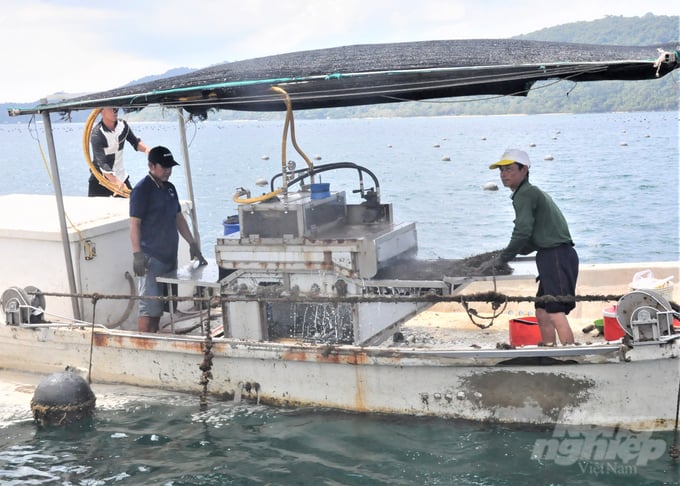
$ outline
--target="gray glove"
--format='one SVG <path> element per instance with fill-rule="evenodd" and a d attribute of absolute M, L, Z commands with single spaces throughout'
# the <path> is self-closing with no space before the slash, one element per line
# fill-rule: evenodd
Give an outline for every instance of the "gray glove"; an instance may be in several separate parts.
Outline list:
<path fill-rule="evenodd" d="M 194 242 L 190 244 L 190 259 L 192 260 L 196 259 L 199 261 L 199 265 L 207 265 L 208 263 L 204 258 L 200 250 L 199 246 L 197 242 Z"/>
<path fill-rule="evenodd" d="M 147 259 L 143 252 L 133 252 L 133 268 L 135 276 L 144 276 L 146 272 L 147 263 Z"/>

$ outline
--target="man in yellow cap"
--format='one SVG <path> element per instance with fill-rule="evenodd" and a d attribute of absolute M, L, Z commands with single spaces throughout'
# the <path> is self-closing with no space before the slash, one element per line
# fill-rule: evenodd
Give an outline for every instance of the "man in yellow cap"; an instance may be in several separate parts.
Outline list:
<path fill-rule="evenodd" d="M 503 185 L 511 189 L 515 216 L 514 227 L 510 241 L 499 257 L 500 263 L 511 261 L 517 254 L 528 254 L 535 251 L 539 285 L 535 307 L 543 343 L 547 345 L 556 344 L 556 334 L 562 344 L 574 344 L 574 337 L 566 315 L 575 307 L 575 291 L 579 262 L 565 217 L 549 195 L 529 183 L 529 171 L 531 164 L 528 153 L 517 149 L 507 149 L 499 161 L 489 166 L 492 170 L 498 168 Z"/>

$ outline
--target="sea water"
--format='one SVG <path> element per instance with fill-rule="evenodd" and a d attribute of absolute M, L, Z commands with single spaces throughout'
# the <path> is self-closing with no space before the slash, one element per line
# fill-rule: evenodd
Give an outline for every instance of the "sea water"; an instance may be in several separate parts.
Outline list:
<path fill-rule="evenodd" d="M 678 112 L 511 116 L 313 120 L 295 122 L 296 143 L 315 165 L 347 161 L 368 167 L 379 179 L 382 202 L 392 203 L 396 222 L 417 222 L 420 258 L 460 258 L 505 247 L 509 239 L 514 217 L 509 190 L 502 186 L 498 172 L 487 169 L 509 146 L 526 150 L 532 161 L 530 181 L 550 194 L 565 214 L 582 263 L 596 263 L 679 260 L 678 185 L 679 177 Z M 214 121 L 187 124 L 191 172 L 202 249 L 210 256 L 217 237 L 223 235 L 223 220 L 238 211 L 232 197 L 238 187 L 246 187 L 254 196 L 269 191 L 254 184 L 260 178 L 268 180 L 281 170 L 283 121 Z M 42 161 L 47 150 L 40 124 L 0 125 L 0 158 L 6 183 L 0 186 L 0 193 L 54 193 L 48 173 L 49 163 Z M 53 123 L 59 172 L 64 195 L 86 195 L 89 173 L 83 153 L 83 124 Z M 171 179 L 182 197 L 188 199 L 177 122 L 132 124 L 133 132 L 151 146 L 166 145 L 183 165 L 175 168 Z M 362 202 L 352 191 L 360 187 L 356 170 L 321 173 L 320 180 L 331 184 L 331 191 L 345 191 L 350 202 Z M 126 147 L 125 162 L 133 185 L 147 173 L 145 156 Z M 284 159 L 295 161 L 298 169 L 305 166 L 304 160 L 288 139 Z M 483 190 L 486 183 L 496 183 L 498 191 Z M 365 179 L 365 187 L 373 186 L 370 177 Z"/>
<path fill-rule="evenodd" d="M 242 484 L 358 485 L 371 484 L 475 485 L 574 484 L 680 484 L 679 464 L 667 454 L 678 438 L 671 432 L 636 433 L 617 429 L 568 429 L 484 424 L 420 417 L 394 417 L 299 409 L 278 409 L 242 403 L 211 402 L 206 412 L 199 411 L 198 397 L 136 388 L 93 385 L 99 403 L 93 422 L 60 429 L 38 429 L 31 421 L 27 388 L 7 386 L 0 407 L 0 485 L 46 484 L 83 485 L 126 484 L 203 485 Z M 300 121 L 296 123 L 297 144 L 315 164 L 349 161 L 364 165 L 378 176 L 383 202 L 392 202 L 396 221 L 417 221 L 421 258 L 460 257 L 503 247 L 511 232 L 513 215 L 509 192 L 488 167 L 508 147 L 519 147 L 531 154 L 531 181 L 549 193 L 565 213 L 582 262 L 678 261 L 678 113 L 647 113 Z M 281 167 L 281 121 L 214 121 L 187 126 L 201 241 L 206 254 L 223 231 L 222 220 L 237 211 L 231 199 L 236 187 L 247 186 L 257 195 L 255 180 L 269 177 Z M 47 152 L 40 125 L 0 125 L 0 158 L 5 180 L 0 193 L 52 193 L 41 151 Z M 55 123 L 55 143 L 65 195 L 86 195 L 88 173 L 82 152 L 82 124 Z M 134 124 L 132 129 L 150 145 L 166 145 L 180 158 L 176 122 Z M 321 175 L 333 190 L 346 190 L 349 199 L 358 185 L 355 172 Z M 146 174 L 144 157 L 127 148 L 125 158 L 132 181 Z M 172 175 L 181 197 L 187 197 L 182 165 Z M 606 458 L 585 447 L 594 437 L 607 447 Z M 290 144 L 284 159 L 305 163 Z M 488 182 L 498 183 L 499 191 L 482 190 Z"/>

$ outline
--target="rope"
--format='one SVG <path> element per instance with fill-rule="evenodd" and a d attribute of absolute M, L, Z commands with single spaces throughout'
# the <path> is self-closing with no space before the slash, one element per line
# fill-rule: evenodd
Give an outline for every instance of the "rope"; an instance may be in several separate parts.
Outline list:
<path fill-rule="evenodd" d="M 267 296 L 251 294 L 227 296 L 221 296 L 221 302 L 253 301 L 293 303 L 297 302 L 314 303 L 367 303 L 374 302 L 397 303 L 415 303 L 420 302 L 435 303 L 452 302 L 456 303 L 471 302 L 504 303 L 504 301 L 513 302 L 554 303 L 619 301 L 624 294 L 589 294 L 577 296 L 559 296 L 545 295 L 540 297 L 532 296 L 513 296 L 491 291 L 462 295 L 443 295 L 427 294 L 414 296 L 402 295 L 386 295 L 382 294 L 358 296 Z M 94 298 L 102 299 L 123 300 L 132 299 L 137 300 L 148 299 L 165 300 L 170 298 L 176 301 L 208 302 L 212 299 L 208 297 L 182 296 L 143 296 L 119 294 L 78 293 L 46 292 L 41 290 L 41 294 L 45 296 L 59 297 Z"/>
<path fill-rule="evenodd" d="M 476 309 L 470 308 L 462 296 L 461 299 L 461 303 L 467 314 L 471 322 L 480 329 L 485 329 L 490 327 L 493 325 L 495 318 L 501 316 L 507 306 L 508 302 L 507 297 L 504 301 L 502 308 L 500 302 L 496 300 L 492 301 L 492 308 L 494 312 L 488 317 L 479 315 Z M 493 288 L 492 292 L 497 294 L 496 267 L 495 262 L 497 257 L 493 257 L 491 261 L 492 280 Z M 489 320 L 489 323 L 485 325 L 477 322 L 474 317 L 476 317 Z M 495 312 L 500 308 L 501 308 L 500 312 Z"/>
<path fill-rule="evenodd" d="M 93 306 L 92 323 L 90 332 L 91 336 L 90 348 L 88 368 L 88 383 L 91 384 L 91 378 L 92 362 L 94 343 L 94 327 L 96 320 L 95 318 L 96 314 L 96 305 L 98 301 L 98 296 L 93 296 L 92 300 Z"/>
<path fill-rule="evenodd" d="M 94 413 L 96 398 L 95 397 L 83 403 L 67 405 L 43 405 L 37 404 L 32 401 L 31 406 L 35 421 L 40 425 L 62 425 L 80 421 L 86 418 L 92 417 Z"/>
<path fill-rule="evenodd" d="M 470 320 L 473 324 L 481 329 L 485 329 L 492 326 L 494 323 L 495 318 L 500 317 L 506 309 L 508 302 L 506 298 L 501 306 L 497 300 L 492 301 L 493 312 L 491 316 L 480 316 L 476 309 L 469 307 L 467 302 L 464 297 L 461 297 L 461 304 L 465 310 Z M 482 324 L 476 321 L 475 318 L 484 319 L 491 321 L 487 324 Z"/>
<path fill-rule="evenodd" d="M 203 387 L 199 397 L 199 407 L 201 411 L 207 410 L 207 405 L 208 387 L 209 381 L 213 378 L 212 374 L 213 356 L 212 350 L 214 343 L 213 343 L 211 327 L 210 323 L 211 319 L 210 312 L 210 306 L 208 306 L 208 313 L 205 331 L 204 352 L 203 360 L 199 366 L 202 373 L 199 383 Z"/>
<path fill-rule="evenodd" d="M 678 430 L 680 414 L 680 383 L 679 381 L 678 390 L 678 394 L 676 402 L 676 411 L 674 431 L 674 435 L 673 444 L 669 451 L 669 454 L 672 459 L 677 461 L 680 457 L 680 449 L 678 446 Z"/>

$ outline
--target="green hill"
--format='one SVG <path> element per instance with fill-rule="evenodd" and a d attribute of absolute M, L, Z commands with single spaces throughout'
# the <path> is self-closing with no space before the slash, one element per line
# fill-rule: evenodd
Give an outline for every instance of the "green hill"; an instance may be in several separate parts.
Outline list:
<path fill-rule="evenodd" d="M 564 24 L 515 37 L 519 39 L 596 44 L 619 45 L 632 45 L 639 46 L 673 44 L 678 42 L 680 38 L 680 18 L 676 16 L 656 16 L 652 14 L 647 14 L 641 17 L 606 16 L 602 19 Z"/>
<path fill-rule="evenodd" d="M 478 98 L 466 98 L 350 108 L 325 112 L 324 116 L 370 117 L 391 116 L 430 116 L 512 114 L 607 112 L 620 111 L 674 111 L 679 109 L 680 92 L 677 73 L 672 73 L 659 80 L 632 82 L 617 81 L 575 84 L 568 82 L 536 84 L 526 97 Z M 514 38 L 530 40 L 615 45 L 658 46 L 680 46 L 680 16 L 657 16 L 648 14 L 640 17 L 607 16 L 599 20 L 570 23 L 544 29 Z M 298 113 L 298 117 L 319 117 L 316 113 Z"/>
<path fill-rule="evenodd" d="M 556 83 L 548 82 L 535 85 L 526 97 L 459 98 L 429 101 L 320 110 L 303 111 L 295 113 L 297 118 L 331 118 L 409 116 L 436 116 L 469 115 L 603 112 L 624 111 L 673 111 L 679 109 L 680 94 L 677 73 L 672 73 L 657 81 L 617 81 L 573 84 L 567 81 Z M 515 37 L 519 39 L 616 45 L 654 46 L 680 46 L 680 16 L 657 16 L 649 14 L 640 17 L 607 16 L 598 20 L 565 24 L 540 30 L 529 34 Z M 252 114 L 220 112 L 215 116 L 224 119 L 251 117 L 260 119 L 277 117 L 281 114 Z"/>

